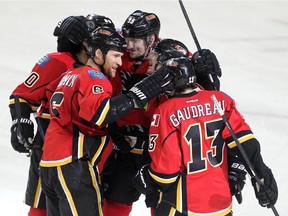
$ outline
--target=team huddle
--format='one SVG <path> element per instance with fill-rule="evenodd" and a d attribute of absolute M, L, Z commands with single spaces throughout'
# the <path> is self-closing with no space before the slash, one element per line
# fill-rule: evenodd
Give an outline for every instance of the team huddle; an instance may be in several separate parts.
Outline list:
<path fill-rule="evenodd" d="M 271 208 L 276 203 L 278 196 L 277 184 L 271 170 L 263 161 L 260 151 L 260 145 L 249 126 L 237 109 L 234 100 L 220 90 L 221 69 L 215 54 L 206 48 L 193 53 L 180 41 L 170 38 L 160 38 L 160 21 L 156 14 L 137 10 L 127 17 L 121 29 L 116 29 L 112 20 L 108 17 L 91 13 L 86 16 L 70 16 L 60 21 L 52 34 L 57 37 L 57 52 L 47 54 L 37 62 L 24 82 L 19 84 L 11 94 L 9 105 L 12 120 L 11 133 L 11 144 L 15 151 L 28 154 L 30 158 L 29 174 L 24 203 L 31 207 L 27 216 L 102 216 L 128 216 L 132 210 L 133 203 L 137 201 L 141 194 L 145 195 L 146 206 L 151 209 L 151 216 L 192 216 L 203 215 L 232 216 L 232 195 L 241 203 L 242 199 L 241 191 L 244 187 L 247 173 L 251 176 L 251 181 L 260 206 Z M 217 98 L 238 139 L 254 169 L 253 170 L 237 146 L 211 99 L 212 94 Z M 254 179 L 254 170 L 261 180 L 263 185 Z M 37 122 L 37 131 L 34 136 L 34 122 Z M 31 119 L 30 115 L 34 113 L 35 121 Z"/>

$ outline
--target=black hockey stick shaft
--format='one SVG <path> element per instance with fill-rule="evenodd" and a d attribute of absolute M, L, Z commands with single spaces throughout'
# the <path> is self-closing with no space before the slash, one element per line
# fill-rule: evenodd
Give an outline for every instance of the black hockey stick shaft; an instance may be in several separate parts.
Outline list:
<path fill-rule="evenodd" d="M 44 142 L 44 137 L 45 135 L 41 122 L 37 112 L 34 112 L 33 115 L 37 124 L 37 129 L 41 137 L 43 142 Z"/>
<path fill-rule="evenodd" d="M 201 47 L 197 38 L 197 37 L 193 28 L 190 20 L 184 5 L 182 1 L 183 0 L 179 0 L 179 3 L 184 16 L 188 26 L 191 34 L 196 45 L 198 51 L 202 50 L 201 49 Z"/>
<path fill-rule="evenodd" d="M 21 115 L 20 100 L 18 95 L 14 95 L 15 107 L 16 114 L 17 118 L 17 138 L 18 136 L 20 140 L 21 139 L 24 143 L 24 147 L 30 152 L 27 155 L 27 157 L 30 157 L 31 155 L 31 149 L 29 147 L 28 140 L 22 135 L 23 131 L 20 121 L 21 121 Z"/>
<path fill-rule="evenodd" d="M 224 112 L 220 106 L 218 101 L 215 95 L 213 94 L 211 97 L 212 100 L 219 114 L 224 122 L 237 146 L 240 152 L 248 166 L 251 172 L 251 178 L 255 178 L 256 181 L 260 187 L 266 187 L 265 185 L 257 175 L 256 176 L 255 170 L 246 153 L 240 142 L 237 137 L 235 133 L 228 120 L 224 114 Z M 272 205 L 271 208 L 275 216 L 279 216 L 279 215 L 274 205 Z"/>
<path fill-rule="evenodd" d="M 184 5 L 182 1 L 183 0 L 179 0 L 179 2 L 181 9 L 186 21 L 188 26 L 193 39 L 198 51 L 202 50 L 201 49 L 201 47 L 195 32 L 193 28 L 190 20 Z M 211 74 L 208 75 L 211 83 L 212 83 L 214 90 L 216 90 L 216 89 L 213 78 Z"/>

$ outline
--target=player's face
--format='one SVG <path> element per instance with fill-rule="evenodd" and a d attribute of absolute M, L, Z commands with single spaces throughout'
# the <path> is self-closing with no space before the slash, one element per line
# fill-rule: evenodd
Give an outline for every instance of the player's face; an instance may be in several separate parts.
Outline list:
<path fill-rule="evenodd" d="M 158 54 L 154 49 L 152 49 L 149 54 L 147 58 L 149 61 L 149 66 L 147 70 L 147 74 L 151 74 L 155 72 L 156 70 L 161 69 L 159 68 L 163 65 L 161 64 L 157 61 L 159 56 L 159 52 Z"/>
<path fill-rule="evenodd" d="M 118 67 L 122 65 L 122 61 L 121 56 L 122 58 L 123 54 L 124 53 L 112 50 L 109 50 L 106 55 L 105 63 L 104 63 L 103 67 L 105 72 L 108 77 L 115 77 L 116 71 Z"/>
<path fill-rule="evenodd" d="M 145 40 L 144 39 L 136 38 L 132 38 L 128 37 L 126 38 L 127 46 L 127 50 L 130 54 L 130 57 L 133 59 L 139 58 L 139 57 L 144 55 L 145 53 L 147 48 L 147 44 Z"/>

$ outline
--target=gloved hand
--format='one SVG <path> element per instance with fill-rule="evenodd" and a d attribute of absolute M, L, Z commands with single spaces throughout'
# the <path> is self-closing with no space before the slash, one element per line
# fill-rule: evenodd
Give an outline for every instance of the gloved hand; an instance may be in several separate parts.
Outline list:
<path fill-rule="evenodd" d="M 147 129 L 140 125 L 130 125 L 132 126 L 125 125 L 121 127 L 118 127 L 114 124 L 110 124 L 108 128 L 109 128 L 110 133 L 109 133 L 112 138 L 117 150 L 118 150 L 122 153 L 129 153 L 133 148 L 142 149 L 146 148 L 148 145 L 148 129 Z"/>
<path fill-rule="evenodd" d="M 197 75 L 205 75 L 214 74 L 218 76 L 219 77 L 221 77 L 222 73 L 219 63 L 214 53 L 207 49 L 202 49 L 199 51 L 195 52 L 192 56 L 191 60 L 194 67 Z"/>
<path fill-rule="evenodd" d="M 256 197 L 258 200 L 259 204 L 263 207 L 271 208 L 276 202 L 278 198 L 278 189 L 276 181 L 271 170 L 267 167 L 264 172 L 264 173 L 259 174 L 259 177 L 264 184 L 259 186 L 258 182 L 253 178 L 251 179 L 252 183 Z"/>
<path fill-rule="evenodd" d="M 118 132 L 124 135 L 128 136 L 139 137 L 143 137 L 148 138 L 148 129 L 139 124 L 134 124 L 136 125 L 125 125 L 121 127 L 118 128 L 117 131 Z"/>
<path fill-rule="evenodd" d="M 141 193 L 145 195 L 149 193 L 149 188 L 147 188 L 147 179 L 149 174 L 148 173 L 149 164 L 145 164 L 136 174 L 134 178 L 132 179 L 132 183 L 135 188 Z"/>
<path fill-rule="evenodd" d="M 165 65 L 162 66 L 162 67 L 151 75 L 145 78 L 144 79 L 137 83 L 128 91 L 127 96 L 133 99 L 135 104 L 135 108 L 144 108 L 148 101 L 166 91 L 167 85 L 168 87 L 170 83 L 173 78 L 173 74 L 171 73 L 171 69 Z"/>
<path fill-rule="evenodd" d="M 112 139 L 115 146 L 114 149 L 119 151 L 124 154 L 126 154 L 130 152 L 133 148 L 131 145 L 131 143 L 132 141 L 128 138 L 122 134 L 117 132 L 116 133 L 116 134 Z"/>
<path fill-rule="evenodd" d="M 117 132 L 124 135 L 127 142 L 128 141 L 130 144 L 131 150 L 134 148 L 144 150 L 148 149 L 148 129 L 142 126 L 142 125 L 137 124 L 135 125 L 130 125 L 132 126 L 125 125 L 119 128 L 118 128 Z"/>
<path fill-rule="evenodd" d="M 22 130 L 19 130 L 18 125 L 18 119 L 14 119 L 12 122 L 11 131 L 11 143 L 13 148 L 20 153 L 28 153 L 32 146 L 33 139 L 34 135 L 34 125 L 32 121 L 28 118 L 23 117 L 20 119 L 21 129 Z"/>
<path fill-rule="evenodd" d="M 242 202 L 242 197 L 241 192 L 245 184 L 246 176 L 247 173 L 244 165 L 238 160 L 234 157 L 230 157 L 228 163 L 228 178 L 230 189 L 231 195 L 235 195 L 236 198 L 239 204 L 243 203 Z"/>
<path fill-rule="evenodd" d="M 86 24 L 86 20 L 84 16 L 69 16 L 63 20 L 59 21 L 57 26 L 55 28 L 53 35 L 56 36 L 60 36 L 62 35 L 66 37 L 74 43 L 74 44 L 79 45 L 86 39 L 88 39 L 90 38 L 90 34 L 88 30 L 88 26 Z"/>
<path fill-rule="evenodd" d="M 110 137 L 112 138 L 114 146 L 114 149 L 120 151 L 120 152 L 126 154 L 124 153 L 129 153 L 132 148 L 131 148 L 129 140 L 126 140 L 124 135 L 118 132 L 118 128 L 119 129 L 116 123 L 115 122 L 108 125 L 108 132 Z"/>

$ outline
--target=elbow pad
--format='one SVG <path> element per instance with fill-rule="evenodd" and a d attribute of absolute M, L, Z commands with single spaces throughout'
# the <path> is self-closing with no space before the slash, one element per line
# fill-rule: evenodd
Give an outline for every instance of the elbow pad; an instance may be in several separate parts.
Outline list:
<path fill-rule="evenodd" d="M 110 108 L 102 125 L 109 124 L 116 121 L 122 117 L 123 116 L 127 114 L 134 108 L 134 104 L 133 99 L 132 99 L 128 97 L 124 94 L 119 96 L 113 97 L 110 100 Z"/>

